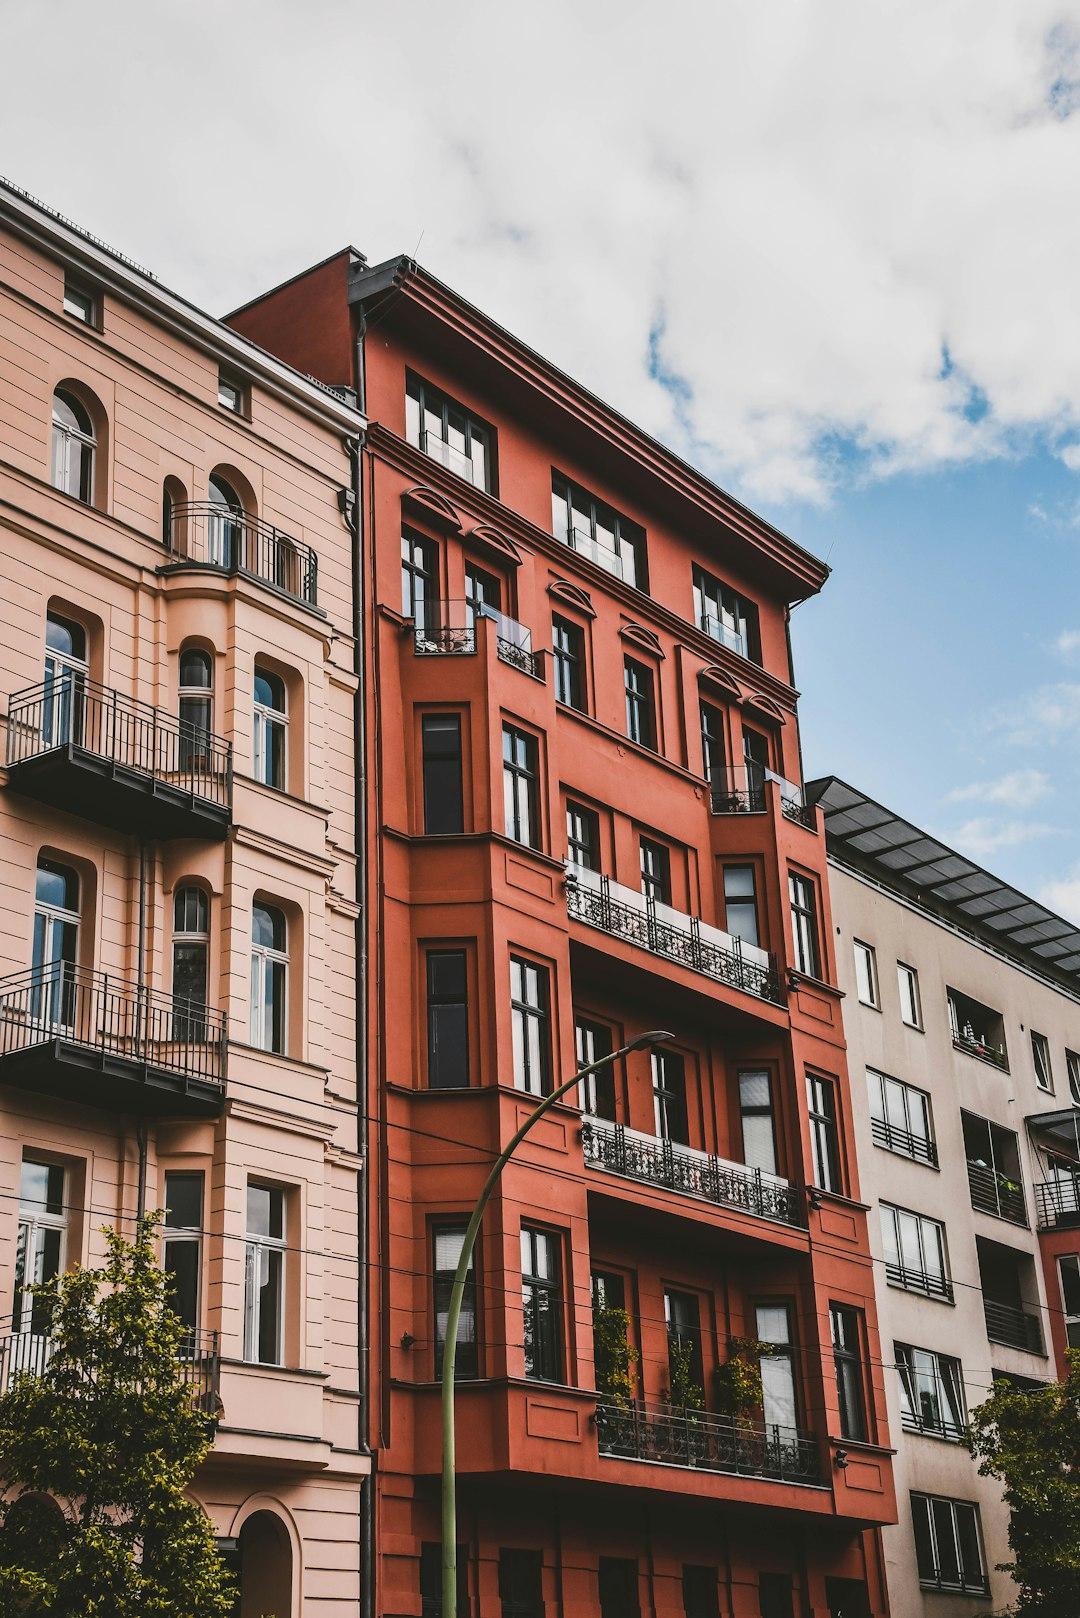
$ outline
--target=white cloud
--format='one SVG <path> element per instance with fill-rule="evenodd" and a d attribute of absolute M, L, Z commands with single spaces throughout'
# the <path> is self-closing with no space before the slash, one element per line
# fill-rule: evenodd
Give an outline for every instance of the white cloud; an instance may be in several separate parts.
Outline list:
<path fill-rule="evenodd" d="M 1044 685 L 997 709 L 990 717 L 989 729 L 1000 732 L 1006 741 L 1018 745 L 1044 745 L 1076 732 L 1080 727 L 1080 683 L 1062 681 Z"/>
<path fill-rule="evenodd" d="M 1071 920 L 1080 924 L 1080 865 L 1073 865 L 1063 878 L 1046 883 L 1040 891 L 1039 897 L 1044 904 Z"/>
<path fill-rule="evenodd" d="M 1075 471 L 1080 470 L 1080 443 L 1075 442 L 1059 448 L 1057 452 L 1060 459 L 1069 470 Z"/>
<path fill-rule="evenodd" d="M 967 800 L 1002 804 L 1015 809 L 1027 808 L 1045 797 L 1050 789 L 1051 779 L 1046 772 L 1033 768 L 1011 771 L 993 781 L 976 782 L 949 791 L 946 802 L 959 802 Z"/>
<path fill-rule="evenodd" d="M 1058 634 L 1053 643 L 1054 650 L 1062 657 L 1068 658 L 1074 655 L 1080 648 L 1080 630 L 1063 630 Z"/>
<path fill-rule="evenodd" d="M 967 821 L 955 830 L 947 840 L 960 851 L 979 858 L 1006 847 L 1014 847 L 1060 834 L 1060 829 L 1048 824 L 1018 820 L 999 820 L 988 817 L 979 817 Z"/>
<path fill-rule="evenodd" d="M 6 7 L 5 54 L 21 67 L 5 82 L 0 131 L 7 172 L 211 308 L 229 308 L 351 238 L 374 258 L 420 249 L 428 267 L 647 427 L 752 498 L 820 500 L 845 475 L 878 475 L 994 456 L 1038 432 L 1065 443 L 1080 432 L 1080 209 L 1066 206 L 1080 162 L 1078 15 L 1068 0 L 991 7 L 982 0 L 836 0 L 810 5 L 793 0 L 672 0 L 662 18 L 643 0 L 552 0 L 545 6 L 368 7 L 342 0 L 99 2 L 92 32 L 56 28 L 53 6 Z M 220 75 L 207 71 L 207 35 L 216 61 L 233 63 L 250 94 L 222 94 Z"/>

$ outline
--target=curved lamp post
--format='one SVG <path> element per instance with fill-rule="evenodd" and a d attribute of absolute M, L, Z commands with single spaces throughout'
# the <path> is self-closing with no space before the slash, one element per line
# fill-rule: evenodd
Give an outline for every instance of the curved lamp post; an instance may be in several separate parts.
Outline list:
<path fill-rule="evenodd" d="M 483 1186 L 468 1225 L 452 1285 L 446 1323 L 441 1384 L 443 1442 L 442 1487 L 442 1618 L 457 1618 L 456 1463 L 455 1436 L 455 1362 L 460 1313 L 467 1276 L 485 1209 L 508 1161 L 535 1123 L 564 1095 L 600 1069 L 610 1065 L 632 1051 L 672 1041 L 675 1036 L 664 1030 L 651 1030 L 595 1062 L 581 1068 L 544 1098 L 526 1119 L 496 1159 Z"/>

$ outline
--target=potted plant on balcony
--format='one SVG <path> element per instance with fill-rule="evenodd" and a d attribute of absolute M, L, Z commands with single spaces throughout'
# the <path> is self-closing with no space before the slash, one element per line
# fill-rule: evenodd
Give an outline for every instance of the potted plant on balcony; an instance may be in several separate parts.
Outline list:
<path fill-rule="evenodd" d="M 625 1308 L 597 1303 L 593 1313 L 594 1366 L 598 1396 L 597 1421 L 605 1450 L 612 1453 L 632 1455 L 634 1451 L 634 1409 L 637 1382 L 636 1372 L 639 1356 L 630 1341 L 630 1318 Z"/>
<path fill-rule="evenodd" d="M 668 1384 L 666 1401 L 670 1412 L 671 1447 L 674 1453 L 669 1458 L 685 1465 L 699 1465 L 704 1455 L 705 1436 L 702 1421 L 704 1406 L 704 1393 L 697 1370 L 694 1346 L 677 1333 L 669 1331 L 668 1346 Z"/>
<path fill-rule="evenodd" d="M 763 1412 L 764 1398 L 760 1360 L 772 1353 L 772 1345 L 755 1338 L 729 1338 L 727 1359 L 715 1368 L 714 1381 L 718 1409 L 730 1421 L 731 1462 L 737 1461 L 740 1446 L 753 1441 L 762 1433 L 764 1425 Z"/>

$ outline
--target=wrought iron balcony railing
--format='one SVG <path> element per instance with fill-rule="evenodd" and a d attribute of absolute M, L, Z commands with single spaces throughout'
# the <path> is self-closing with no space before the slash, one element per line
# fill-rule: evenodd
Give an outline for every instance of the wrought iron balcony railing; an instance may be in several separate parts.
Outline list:
<path fill-rule="evenodd" d="M 930 1271 L 898 1262 L 887 1261 L 885 1267 L 888 1284 L 901 1289 L 916 1292 L 952 1303 L 954 1298 L 954 1289 L 950 1278 L 943 1273 Z"/>
<path fill-rule="evenodd" d="M 172 560 L 196 563 L 228 573 L 242 574 L 265 583 L 310 606 L 318 605 L 318 560 L 315 551 L 308 545 L 258 519 L 212 502 L 187 502 L 174 505 L 170 523 L 169 547 Z"/>
<path fill-rule="evenodd" d="M 1023 1186 L 985 1164 L 968 1159 L 967 1166 L 971 1203 L 974 1209 L 1022 1226 L 1028 1223 Z"/>
<path fill-rule="evenodd" d="M 490 607 L 464 600 L 448 602 L 429 602 L 425 604 L 423 621 L 417 620 L 413 630 L 414 649 L 417 655 L 470 655 L 477 651 L 476 619 L 483 618 L 493 623 L 498 659 L 538 679 L 543 679 L 542 658 L 531 649 L 531 631 L 514 619 Z"/>
<path fill-rule="evenodd" d="M 165 711 L 129 697 L 76 673 L 68 672 L 11 695 L 8 706 L 7 765 L 11 769 L 63 749 L 78 751 L 121 771 L 228 811 L 232 803 L 232 752 L 230 743 Z"/>
<path fill-rule="evenodd" d="M 644 1134 L 629 1127 L 593 1117 L 586 1117 L 581 1128 L 585 1163 L 628 1178 L 665 1187 L 763 1218 L 795 1226 L 806 1224 L 802 1196 L 782 1178 L 685 1146 Z"/>
<path fill-rule="evenodd" d="M 31 1319 L 30 1329 L 12 1330 L 10 1318 L 0 1333 L 0 1393 L 6 1393 L 18 1376 L 39 1377 L 46 1371 L 54 1352 L 54 1344 L 46 1323 Z M 218 1332 L 185 1331 L 180 1345 L 179 1362 L 182 1378 L 190 1390 L 196 1405 L 208 1415 L 216 1415 L 219 1406 L 220 1360 Z M 98 1379 L 98 1368 L 92 1358 L 79 1368 L 91 1387 Z M 41 1300 L 36 1300 L 30 1309 L 41 1314 Z"/>
<path fill-rule="evenodd" d="M 601 1401 L 597 1404 L 596 1421 L 600 1454 L 607 1457 L 633 1459 L 714 1472 L 757 1477 L 802 1484 L 816 1484 L 821 1482 L 821 1460 L 817 1439 L 794 1428 L 769 1424 L 755 1425 L 704 1412 L 646 1406 L 636 1402 L 623 1406 Z"/>
<path fill-rule="evenodd" d="M 609 935 L 637 945 L 654 954 L 774 1004 L 783 1005 L 784 997 L 773 957 L 765 951 L 600 874 L 575 864 L 567 867 L 566 898 L 569 915 Z"/>
<path fill-rule="evenodd" d="M 1056 1227 L 1068 1227 L 1080 1224 L 1080 1171 L 1069 1176 L 1062 1175 L 1035 1188 L 1038 1224 L 1040 1229 L 1052 1229 Z"/>
<path fill-rule="evenodd" d="M 1004 1071 L 1009 1071 L 1006 1050 L 971 1032 L 954 1028 L 952 1034 L 954 1048 L 979 1059 L 988 1062 Z"/>
<path fill-rule="evenodd" d="M 816 806 L 807 802 L 803 789 L 770 769 L 753 763 L 726 766 L 711 783 L 711 808 L 714 815 L 764 812 L 767 806 L 767 782 L 775 783 L 784 817 L 812 831 L 817 830 Z"/>
<path fill-rule="evenodd" d="M 1044 1341 L 1039 1317 L 1017 1307 L 999 1302 L 984 1296 L 984 1312 L 988 1341 L 1040 1355 L 1044 1353 Z"/>
<path fill-rule="evenodd" d="M 871 1121 L 872 1138 L 875 1143 L 895 1153 L 935 1167 L 938 1163 L 938 1153 L 936 1143 L 927 1136 L 917 1134 L 884 1118 L 873 1117 Z"/>

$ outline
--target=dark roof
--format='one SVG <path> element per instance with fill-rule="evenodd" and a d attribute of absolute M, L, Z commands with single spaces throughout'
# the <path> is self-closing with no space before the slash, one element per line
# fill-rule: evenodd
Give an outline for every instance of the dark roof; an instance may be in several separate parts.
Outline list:
<path fill-rule="evenodd" d="M 829 851 L 845 863 L 862 870 L 881 883 L 979 937 L 1043 975 L 1057 980 L 1074 992 L 1080 991 L 1080 929 L 841 779 L 831 775 L 809 783 L 807 791 L 822 812 Z"/>

